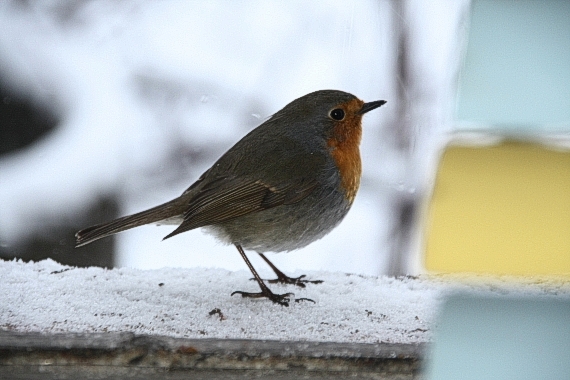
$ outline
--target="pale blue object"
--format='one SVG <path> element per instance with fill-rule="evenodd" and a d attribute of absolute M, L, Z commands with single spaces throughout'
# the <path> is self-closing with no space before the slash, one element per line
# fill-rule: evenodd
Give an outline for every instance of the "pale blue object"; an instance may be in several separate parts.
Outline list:
<path fill-rule="evenodd" d="M 431 352 L 428 356 L 427 379 L 434 380 L 467 380 L 494 379 L 501 380 L 570 379 L 570 299 L 563 300 L 552 298 L 510 298 L 467 295 L 451 296 L 445 304 L 440 317 Z"/>
<path fill-rule="evenodd" d="M 466 55 L 460 75 L 456 116 L 460 126 L 471 128 L 485 128 L 491 126 L 540 131 L 570 131 L 570 0 L 473 0 Z"/>

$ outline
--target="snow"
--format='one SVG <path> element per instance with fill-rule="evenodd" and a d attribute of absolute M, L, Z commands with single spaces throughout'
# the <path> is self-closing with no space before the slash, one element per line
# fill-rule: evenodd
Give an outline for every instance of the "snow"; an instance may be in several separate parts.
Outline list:
<path fill-rule="evenodd" d="M 51 260 L 29 263 L 15 261 L 0 261 L 0 329 L 23 332 L 57 333 L 62 332 L 128 332 L 176 337 L 203 338 L 290 340 L 309 341 L 369 343 L 418 343 L 431 341 L 440 305 L 448 294 L 458 291 L 472 291 L 499 297 L 509 296 L 570 297 L 570 282 L 543 278 L 529 278 L 517 281 L 507 278 L 477 278 L 467 281 L 452 277 L 427 276 L 394 278 L 316 271 L 289 273 L 296 276 L 305 273 L 308 279 L 324 280 L 323 284 L 310 284 L 303 289 L 294 286 L 270 285 L 275 293 L 294 292 L 296 298 L 310 298 L 316 302 L 291 302 L 290 307 L 283 307 L 262 299 L 254 300 L 230 295 L 233 290 L 257 291 L 257 284 L 249 279 L 252 275 L 245 270 L 234 272 L 217 268 L 166 268 L 151 270 L 124 268 L 108 270 L 96 267 L 76 268 L 63 266 Z M 262 277 L 271 277 L 270 271 L 259 267 Z"/>

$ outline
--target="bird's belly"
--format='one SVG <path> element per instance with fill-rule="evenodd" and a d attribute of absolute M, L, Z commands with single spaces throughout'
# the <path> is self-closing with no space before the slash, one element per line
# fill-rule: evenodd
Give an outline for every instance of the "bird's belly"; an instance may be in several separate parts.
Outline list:
<path fill-rule="evenodd" d="M 213 234 L 226 243 L 239 244 L 246 249 L 254 250 L 260 252 L 274 252 L 289 251 L 301 248 L 325 236 L 340 223 L 350 209 L 350 203 L 342 193 L 337 191 L 328 191 L 322 190 L 313 193 L 299 202 L 288 205 L 283 205 L 262 211 L 245 215 L 222 223 L 206 227 L 207 231 Z"/>

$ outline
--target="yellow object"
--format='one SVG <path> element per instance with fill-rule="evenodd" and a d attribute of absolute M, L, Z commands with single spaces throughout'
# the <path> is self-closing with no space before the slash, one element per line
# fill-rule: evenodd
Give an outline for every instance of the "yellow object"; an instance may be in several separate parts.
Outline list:
<path fill-rule="evenodd" d="M 428 207 L 427 219 L 425 265 L 428 270 L 438 272 L 467 272 L 518 275 L 570 275 L 570 150 L 550 148 L 540 144 L 524 141 L 506 141 L 500 144 L 482 147 L 451 145 L 446 148 L 440 161 L 432 197 Z"/>

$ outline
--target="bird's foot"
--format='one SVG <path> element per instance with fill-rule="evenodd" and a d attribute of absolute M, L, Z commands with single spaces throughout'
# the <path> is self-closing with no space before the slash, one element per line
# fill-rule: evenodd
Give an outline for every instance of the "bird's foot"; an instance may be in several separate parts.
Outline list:
<path fill-rule="evenodd" d="M 283 274 L 279 276 L 275 279 L 269 280 L 266 281 L 269 283 L 274 284 L 278 283 L 283 284 L 291 284 L 304 288 L 306 287 L 305 283 L 318 284 L 323 283 L 323 281 L 321 280 L 305 280 L 306 275 L 302 275 L 298 277 L 295 278 L 287 276 Z"/>
<path fill-rule="evenodd" d="M 295 295 L 292 293 L 279 294 L 275 294 L 271 292 L 267 293 L 261 292 L 257 293 L 253 293 L 240 291 L 235 291 L 230 295 L 239 294 L 243 297 L 250 298 L 269 298 L 272 302 L 288 307 L 290 301 L 290 297 Z M 293 300 L 296 302 L 306 301 L 316 303 L 314 300 L 306 298 L 301 298 Z"/>
<path fill-rule="evenodd" d="M 243 297 L 250 298 L 267 298 L 273 302 L 287 307 L 289 307 L 290 297 L 295 295 L 293 293 L 277 294 L 273 293 L 268 289 L 264 289 L 258 293 L 252 293 L 240 291 L 235 291 L 230 295 L 232 296 L 235 294 L 239 294 Z"/>
<path fill-rule="evenodd" d="M 322 280 L 316 280 L 312 281 L 303 279 L 307 275 L 302 275 L 296 278 L 293 278 L 286 275 L 281 271 L 262 253 L 258 252 L 259 256 L 268 264 L 277 276 L 277 279 L 267 280 L 270 283 L 292 284 L 300 287 L 305 288 L 305 284 L 308 283 L 319 284 L 323 282 Z"/>
<path fill-rule="evenodd" d="M 319 284 L 325 282 L 322 280 L 305 280 L 306 275 L 302 275 L 295 278 L 287 276 L 281 272 L 276 279 L 264 280 L 271 284 L 288 284 L 295 285 L 302 288 L 306 287 L 305 283 Z M 255 280 L 255 278 L 251 278 L 251 280 Z"/>

